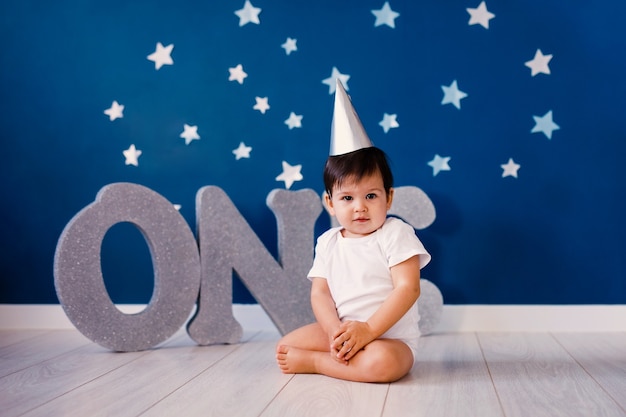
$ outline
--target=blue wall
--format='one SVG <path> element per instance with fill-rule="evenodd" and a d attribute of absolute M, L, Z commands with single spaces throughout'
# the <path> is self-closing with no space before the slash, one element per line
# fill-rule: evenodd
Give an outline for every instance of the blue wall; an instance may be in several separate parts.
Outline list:
<path fill-rule="evenodd" d="M 277 232 L 273 215 L 264 202 L 269 191 L 286 185 L 274 179 L 282 172 L 282 161 L 301 166 L 303 178 L 290 188 L 322 190 L 321 171 L 327 153 L 333 98 L 323 80 L 329 78 L 333 67 L 350 77 L 346 85 L 372 141 L 391 155 L 397 185 L 416 185 L 429 195 L 437 208 L 437 221 L 419 234 L 434 258 L 422 274 L 439 285 L 447 303 L 626 303 L 625 171 L 622 167 L 626 152 L 626 3 L 619 1 L 487 1 L 487 7 L 495 16 L 486 28 L 479 24 L 469 25 L 468 8 L 477 8 L 479 1 L 390 1 L 390 8 L 401 14 L 389 25 L 376 26 L 373 11 L 383 8 L 382 0 L 301 2 L 256 0 L 260 22 L 241 25 L 235 11 L 243 8 L 243 0 L 215 2 L 115 1 L 4 1 L 0 5 L 0 37 L 2 41 L 0 134 L 1 138 L 0 303 L 56 303 L 51 266 L 57 239 L 70 218 L 91 201 L 102 186 L 123 180 L 150 187 L 178 205 L 191 226 L 195 224 L 194 199 L 199 187 L 212 184 L 224 189 L 268 248 L 275 254 Z M 111 229 L 102 248 L 106 284 L 115 302 L 146 302 L 151 294 L 152 274 L 148 251 L 138 231 L 125 223 Z M 158 43 L 175 45 L 171 55 L 174 63 L 158 69 L 147 59 Z M 554 56 L 549 63 L 550 74 L 532 75 L 525 62 L 532 60 L 537 49 Z M 455 81 L 468 96 L 460 100 L 460 108 L 443 103 L 443 89 Z M 551 111 L 559 130 L 531 133 L 538 118 Z M 132 144 L 142 151 L 138 166 L 126 165 L 122 152 Z M 450 170 L 436 174 L 428 163 L 437 155 L 449 158 Z M 115 100 L 125 106 L 122 117 L 112 121 L 103 113 Z M 183 124 L 197 126 L 201 139 L 184 145 Z M 240 63 L 248 76 L 242 84 L 229 80 L 229 70 Z M 384 113 L 397 114 L 398 127 L 385 132 L 380 124 Z M 503 175 L 502 167 L 511 157 L 520 167 L 517 177 Z M 242 141 L 252 148 L 249 158 L 236 159 L 232 152 Z M 290 130 L 284 122 L 292 112 L 303 116 L 302 127 Z M 253 109 L 256 97 L 268 97 L 270 108 L 265 114 Z M 253 301 L 242 286 L 236 282 L 235 302 Z M 289 37 L 297 39 L 297 50 L 288 55 L 281 46 Z M 320 219 L 318 234 L 328 225 L 327 219 Z"/>

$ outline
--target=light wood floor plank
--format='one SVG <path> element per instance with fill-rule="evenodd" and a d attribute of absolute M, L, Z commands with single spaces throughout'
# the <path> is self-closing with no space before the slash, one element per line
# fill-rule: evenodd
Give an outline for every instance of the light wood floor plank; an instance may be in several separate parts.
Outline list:
<path fill-rule="evenodd" d="M 202 373 L 144 413 L 142 417 L 156 417 L 177 415 L 211 417 L 258 416 L 293 376 L 281 374 L 274 359 L 277 335 L 272 334 L 269 338 L 259 337 L 241 345 L 236 351 Z"/>
<path fill-rule="evenodd" d="M 478 333 L 479 340 L 501 403 L 507 417 L 546 416 L 581 417 L 624 416 L 624 412 L 608 395 L 548 333 L 517 333 L 496 334 L 491 333 Z"/>
<path fill-rule="evenodd" d="M 0 348 L 0 377 L 5 376 L 75 349 L 85 345 L 91 343 L 88 339 L 78 332 L 74 330 L 60 330 L 43 333 Z"/>
<path fill-rule="evenodd" d="M 621 407 L 626 415 L 626 333 L 614 332 L 612 333 L 557 333 L 553 335 L 557 340 L 574 358 L 609 394 Z"/>
<path fill-rule="evenodd" d="M 11 374 L 0 379 L 0 407 L 3 417 L 17 416 L 48 402 L 121 366 L 147 353 L 145 352 L 136 352 L 123 354 L 112 352 L 92 343 L 72 351 Z"/>
<path fill-rule="evenodd" d="M 476 417 L 504 416 L 475 334 L 471 333 L 431 335 L 421 338 L 415 365 L 411 373 L 401 380 L 391 385 L 385 406 L 383 416 L 392 417 L 410 416 L 414 417 L 425 416 Z"/>
<path fill-rule="evenodd" d="M 374 384 L 350 382 L 335 379 L 319 375 L 304 375 L 300 374 L 294 376 L 280 393 L 260 415 L 266 417 L 282 416 L 317 417 L 380 416 L 388 389 L 388 384 Z"/>
<path fill-rule="evenodd" d="M 146 410 L 165 397 L 232 352 L 237 349 L 238 345 L 197 346 L 187 337 L 158 350 L 151 351 L 130 363 L 73 390 L 26 414 L 26 416 L 97 416 L 101 415 L 120 416 L 135 416 Z"/>
<path fill-rule="evenodd" d="M 25 330 L 13 329 L 5 329 L 0 331 L 0 347 L 2 347 L 14 344 L 48 332 L 50 330 L 30 329 Z"/>

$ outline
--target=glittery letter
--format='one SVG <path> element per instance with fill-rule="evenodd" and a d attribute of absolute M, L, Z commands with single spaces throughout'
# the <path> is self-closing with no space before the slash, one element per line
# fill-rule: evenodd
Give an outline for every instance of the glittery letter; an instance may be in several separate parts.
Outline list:
<path fill-rule="evenodd" d="M 314 251 L 314 225 L 322 209 L 318 196 L 311 190 L 296 191 L 274 190 L 268 195 L 267 204 L 277 217 L 280 264 L 273 258 L 225 193 L 219 187 L 209 186 L 199 190 L 196 200 L 197 232 L 201 255 L 202 274 L 200 295 L 196 314 L 187 326 L 188 334 L 199 344 L 232 343 L 238 342 L 243 331 L 232 315 L 232 272 L 235 271 L 280 331 L 284 334 L 314 320 L 309 301 L 310 284 L 305 276 L 312 264 Z"/>
<path fill-rule="evenodd" d="M 58 297 L 69 319 L 86 337 L 107 348 L 118 351 L 136 351 L 150 348 L 169 338 L 183 325 L 191 313 L 197 298 L 200 280 L 200 263 L 198 249 L 192 232 L 184 219 L 168 201 L 156 192 L 139 185 L 127 183 L 118 183 L 104 186 L 98 194 L 95 201 L 76 214 L 66 227 L 60 237 L 55 254 L 54 267 L 55 285 Z M 106 232 L 114 225 L 121 222 L 130 222 L 141 231 L 150 249 L 154 272 L 154 288 L 151 300 L 142 312 L 135 314 L 123 314 L 112 302 L 105 287 L 101 269 L 100 249 Z"/>
<path fill-rule="evenodd" d="M 418 308 L 420 316 L 419 324 L 418 324 L 420 331 L 423 336 L 430 334 L 440 322 L 443 309 L 443 297 L 440 291 L 436 285 L 430 281 L 422 278 L 420 281 L 421 293 L 420 297 L 418 299 Z"/>
<path fill-rule="evenodd" d="M 436 215 L 434 204 L 427 194 L 419 188 L 414 186 L 404 186 L 394 188 L 394 197 L 392 206 L 389 212 L 390 215 L 394 215 L 402 218 L 416 229 L 420 230 L 428 227 L 434 222 Z"/>
<path fill-rule="evenodd" d="M 417 187 L 412 186 L 395 187 L 393 205 L 388 213 L 402 218 L 416 229 L 420 230 L 428 227 L 434 222 L 436 215 L 434 204 L 424 191 Z M 421 294 L 418 300 L 418 307 L 420 314 L 419 328 L 422 335 L 430 334 L 439 322 L 441 317 L 443 306 L 443 298 L 441 293 L 436 285 L 427 279 L 420 279 Z"/>

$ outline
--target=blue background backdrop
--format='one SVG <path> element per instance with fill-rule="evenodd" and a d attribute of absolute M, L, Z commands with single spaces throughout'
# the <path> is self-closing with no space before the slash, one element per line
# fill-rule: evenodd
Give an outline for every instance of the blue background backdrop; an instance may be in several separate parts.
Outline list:
<path fill-rule="evenodd" d="M 302 179 L 290 188 L 322 191 L 321 172 L 327 154 L 333 97 L 325 83 L 334 67 L 350 77 L 346 85 L 370 137 L 392 160 L 397 185 L 420 186 L 433 200 L 438 214 L 434 225 L 418 233 L 434 258 L 422 274 L 438 285 L 447 303 L 496 304 L 626 303 L 626 234 L 623 161 L 626 154 L 626 26 L 626 3 L 619 1 L 552 1 L 536 0 L 488 1 L 486 7 L 495 15 L 488 27 L 470 23 L 467 8 L 478 8 L 479 1 L 391 1 L 396 26 L 376 25 L 373 11 L 384 7 L 381 0 L 296 2 L 256 0 L 260 23 L 241 24 L 235 12 L 243 8 L 243 1 L 6 1 L 0 3 L 0 38 L 2 42 L 0 135 L 2 144 L 0 226 L 0 303 L 56 303 L 51 266 L 57 239 L 71 217 L 94 199 L 100 187 L 124 180 L 148 186 L 176 204 L 191 226 L 195 224 L 194 199 L 199 187 L 212 184 L 224 189 L 271 252 L 276 253 L 276 224 L 264 200 L 272 189 L 286 186 L 275 178 L 282 172 L 282 161 L 301 166 Z M 102 250 L 105 281 L 115 303 L 148 302 L 153 280 L 148 249 L 137 229 L 122 223 L 108 232 Z M 525 62 L 532 60 L 537 50 L 553 55 L 549 74 L 532 75 Z M 173 45 L 172 64 L 157 69 L 148 58 L 158 43 Z M 443 88 L 455 81 L 466 95 L 459 107 L 443 103 Z M 551 111 L 558 127 L 550 139 L 543 132 L 531 133 L 536 120 Z M 126 165 L 123 153 L 133 143 L 142 153 L 137 166 Z M 429 163 L 437 155 L 449 158 L 450 170 L 435 174 Z M 200 138 L 187 145 L 180 136 L 184 123 L 196 127 Z M 124 106 L 123 117 L 112 121 L 104 113 L 114 100 Z M 385 113 L 397 115 L 398 126 L 385 133 L 379 124 Z M 241 64 L 248 75 L 242 84 L 229 79 L 229 69 Z M 504 175 L 501 166 L 511 158 L 520 166 L 517 177 Z M 250 158 L 236 159 L 232 151 L 242 142 L 251 147 Z M 302 127 L 290 129 L 285 123 L 291 112 L 302 115 Z M 253 302 L 240 283 L 236 282 L 235 302 Z M 255 97 L 267 97 L 270 108 L 264 114 L 254 109 Z M 297 40 L 297 50 L 288 54 L 281 46 L 290 37 Z M 321 217 L 316 234 L 328 226 L 328 219 Z"/>

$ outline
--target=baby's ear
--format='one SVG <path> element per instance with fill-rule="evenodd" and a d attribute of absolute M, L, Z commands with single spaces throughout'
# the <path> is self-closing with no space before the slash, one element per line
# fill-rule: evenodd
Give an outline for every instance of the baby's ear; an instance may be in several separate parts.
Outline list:
<path fill-rule="evenodd" d="M 390 188 L 388 193 L 387 194 L 387 210 L 390 210 L 392 204 L 394 193 L 394 189 L 392 188 Z"/>
<path fill-rule="evenodd" d="M 335 214 L 332 202 L 332 200 L 329 194 L 325 191 L 324 191 L 322 195 L 323 195 L 323 202 L 324 207 L 328 213 L 332 216 L 336 215 Z"/>

